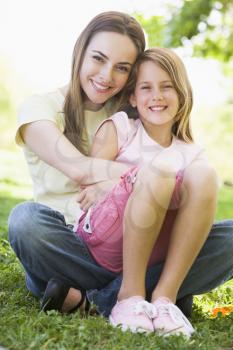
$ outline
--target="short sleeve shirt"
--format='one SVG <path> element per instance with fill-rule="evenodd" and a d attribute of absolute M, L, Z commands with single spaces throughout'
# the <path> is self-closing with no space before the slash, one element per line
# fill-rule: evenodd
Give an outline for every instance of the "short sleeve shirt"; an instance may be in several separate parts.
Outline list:
<path fill-rule="evenodd" d="M 33 194 L 34 200 L 50 207 L 58 211 L 64 215 L 67 223 L 73 224 L 79 216 L 83 213 L 75 199 L 76 195 L 80 190 L 79 186 L 73 181 L 57 169 L 49 165 L 42 160 L 24 143 L 20 133 L 21 127 L 28 123 L 43 120 L 53 121 L 62 133 L 65 126 L 63 110 L 64 98 L 59 89 L 55 91 L 42 95 L 34 95 L 25 100 L 19 108 L 18 117 L 17 130 L 15 139 L 17 144 L 22 146 L 28 166 L 33 186 Z M 85 117 L 87 128 L 87 133 L 90 143 L 97 127 L 103 120 L 107 118 L 107 114 L 105 108 L 103 108 L 97 112 L 85 111 Z"/>

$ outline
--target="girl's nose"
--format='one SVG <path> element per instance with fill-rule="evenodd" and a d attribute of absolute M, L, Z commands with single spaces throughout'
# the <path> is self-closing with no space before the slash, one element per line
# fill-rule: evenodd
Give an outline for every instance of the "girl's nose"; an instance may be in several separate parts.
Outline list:
<path fill-rule="evenodd" d="M 155 101 L 160 100 L 163 98 L 163 95 L 160 89 L 154 89 L 153 92 L 153 98 L 151 98 Z"/>

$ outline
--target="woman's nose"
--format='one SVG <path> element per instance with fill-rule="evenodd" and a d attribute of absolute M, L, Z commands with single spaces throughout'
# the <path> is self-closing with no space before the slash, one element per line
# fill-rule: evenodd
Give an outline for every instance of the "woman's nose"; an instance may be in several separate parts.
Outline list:
<path fill-rule="evenodd" d="M 112 67 L 107 65 L 103 67 L 102 68 L 102 69 L 100 73 L 100 76 L 103 82 L 111 83 L 110 82 L 112 81 L 113 71 Z"/>

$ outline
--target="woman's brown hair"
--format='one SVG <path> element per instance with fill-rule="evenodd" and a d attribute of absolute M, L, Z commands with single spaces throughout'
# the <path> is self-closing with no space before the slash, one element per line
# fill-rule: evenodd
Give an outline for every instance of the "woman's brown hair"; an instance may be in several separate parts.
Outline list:
<path fill-rule="evenodd" d="M 99 32 L 114 32 L 126 35 L 132 40 L 137 49 L 138 54 L 142 53 L 145 48 L 145 39 L 143 31 L 139 23 L 134 18 L 127 14 L 114 11 L 108 11 L 100 14 L 93 18 L 82 32 L 76 42 L 73 53 L 71 79 L 66 96 L 63 110 L 65 117 L 65 128 L 64 133 L 69 140 L 84 154 L 87 154 L 86 147 L 85 125 L 83 105 L 83 95 L 79 77 L 80 71 L 87 46 L 94 35 Z M 123 90 L 113 97 L 115 105 L 122 98 L 123 94 Z"/>

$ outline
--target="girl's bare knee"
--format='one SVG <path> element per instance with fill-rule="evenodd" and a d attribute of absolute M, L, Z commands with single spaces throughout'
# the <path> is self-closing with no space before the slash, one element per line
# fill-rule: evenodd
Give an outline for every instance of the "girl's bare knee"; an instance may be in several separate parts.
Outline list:
<path fill-rule="evenodd" d="M 201 195 L 199 196 L 206 199 L 204 200 L 215 200 L 217 196 L 219 186 L 218 183 L 218 179 L 217 174 L 214 168 L 209 164 L 204 163 L 200 162 L 195 162 L 185 171 L 184 176 L 183 185 L 186 191 L 192 191 L 196 196 Z"/>
<path fill-rule="evenodd" d="M 176 175 L 172 168 L 168 164 L 163 163 L 163 164 L 155 168 L 149 164 L 141 168 L 138 173 L 137 180 L 137 186 L 140 190 L 146 196 L 150 196 L 154 198 L 158 204 L 164 208 L 169 206 L 168 205 L 175 187 L 176 179 Z"/>

